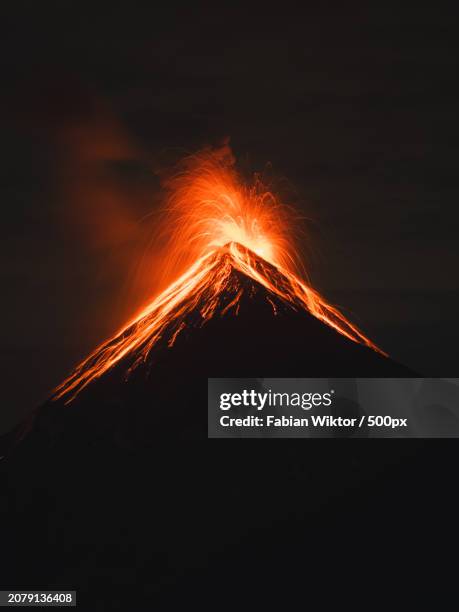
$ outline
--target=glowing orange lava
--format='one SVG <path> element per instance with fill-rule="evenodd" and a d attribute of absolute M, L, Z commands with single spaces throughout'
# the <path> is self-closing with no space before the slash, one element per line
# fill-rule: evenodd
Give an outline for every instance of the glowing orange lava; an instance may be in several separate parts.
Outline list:
<path fill-rule="evenodd" d="M 230 147 L 226 145 L 218 149 L 205 150 L 183 160 L 177 173 L 164 182 L 168 193 L 164 229 L 169 239 L 165 267 L 165 274 L 168 281 L 175 280 L 178 269 L 181 273 L 199 257 L 231 242 L 239 243 L 273 264 L 295 272 L 302 267 L 294 245 L 294 233 L 293 211 L 279 200 L 264 184 L 259 175 L 255 175 L 251 184 L 246 184 L 236 172 Z"/>
<path fill-rule="evenodd" d="M 201 326 L 218 312 L 218 316 L 237 315 L 242 289 L 234 285 L 233 271 L 238 271 L 263 286 L 273 296 L 295 310 L 304 309 L 349 339 L 382 353 L 356 326 L 351 323 L 334 307 L 330 305 L 306 281 L 299 278 L 298 257 L 292 243 L 292 230 L 288 208 L 284 206 L 264 187 L 258 176 L 249 187 L 243 184 L 236 173 L 230 149 L 226 146 L 216 151 L 206 151 L 186 159 L 178 173 L 166 183 L 168 191 L 166 228 L 173 228 L 164 271 L 168 277 L 175 275 L 175 280 L 145 308 L 117 333 L 93 352 L 54 392 L 54 399 L 66 396 L 67 404 L 85 387 L 127 356 L 134 357 L 131 369 L 146 359 L 154 346 L 163 337 L 170 348 L 189 323 L 189 316 L 196 315 Z M 221 309 L 222 294 L 232 297 Z M 267 297 L 273 308 L 273 315 L 277 314 L 276 305 Z"/>

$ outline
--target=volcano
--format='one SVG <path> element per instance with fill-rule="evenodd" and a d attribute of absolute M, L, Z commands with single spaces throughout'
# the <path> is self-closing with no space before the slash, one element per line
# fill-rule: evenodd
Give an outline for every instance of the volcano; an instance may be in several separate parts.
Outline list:
<path fill-rule="evenodd" d="M 4 524 L 9 526 L 3 538 L 10 563 L 7 575 L 11 584 L 69 585 L 76 585 L 82 595 L 100 598 L 100 609 L 106 609 L 105 582 L 88 585 L 89 577 L 105 572 L 106 579 L 115 584 L 127 607 L 128 590 L 118 586 L 140 582 L 169 599 L 171 583 L 176 594 L 185 589 L 206 589 L 214 555 L 226 564 L 242 564 L 246 545 L 234 546 L 243 532 L 246 543 L 255 536 L 247 528 L 241 506 L 255 509 L 262 532 L 283 553 L 281 532 L 290 522 L 289 507 L 307 507 L 310 517 L 333 494 L 372 476 L 370 467 L 365 474 L 340 466 L 323 454 L 317 457 L 309 443 L 283 450 L 283 462 L 275 451 L 267 448 L 257 455 L 264 469 L 254 478 L 252 468 L 253 450 L 247 446 L 234 454 L 229 448 L 211 449 L 198 441 L 207 439 L 207 377 L 249 378 L 252 389 L 260 383 L 254 376 L 289 377 L 405 376 L 407 371 L 386 356 L 316 292 L 285 269 L 271 263 L 239 243 L 230 242 L 205 254 L 126 326 L 84 360 L 15 434 L 21 441 L 3 462 L 4 491 L 10 491 Z M 232 521 L 222 531 L 220 513 L 208 509 L 224 507 Z M 31 548 L 43 550 L 39 568 L 30 553 Z M 300 518 L 293 531 L 307 532 L 306 519 Z M 284 527 L 278 531 L 271 526 L 280 518 Z M 375 458 L 386 469 L 387 455 Z"/>
<path fill-rule="evenodd" d="M 288 583 L 291 564 L 279 564 L 279 559 L 294 559 L 298 545 L 304 565 L 304 550 L 312 551 L 313 565 L 330 566 L 329 550 L 343 550 L 335 571 L 347 566 L 347 549 L 356 543 L 345 539 L 342 534 L 358 533 L 362 518 L 358 497 L 345 515 L 333 513 L 337 498 L 355 499 L 355 491 L 367 491 L 376 473 L 398 475 L 407 450 L 405 446 L 377 453 L 381 446 L 363 456 L 339 446 L 339 454 L 308 442 L 280 447 L 267 444 L 255 452 L 250 445 L 215 445 L 207 438 L 207 377 L 296 376 L 405 376 L 406 370 L 389 359 L 307 285 L 238 243 L 231 243 L 208 253 L 123 329 L 80 364 L 30 420 L 15 453 L 0 465 L 3 491 L 9 492 L 4 519 L 3 550 L 10 563 L 3 579 L 19 589 L 29 585 L 77 589 L 81 610 L 142 608 L 147 599 L 162 609 L 183 609 L 182 598 L 199 597 L 210 590 L 215 600 L 228 590 L 237 599 L 244 597 L 247 579 L 228 584 L 225 578 L 237 569 L 240 575 L 254 577 L 262 585 L 269 567 L 283 572 L 282 584 Z M 37 565 L 34 550 L 42 551 Z M 255 389 L 258 381 L 253 378 L 249 384 Z"/>
<path fill-rule="evenodd" d="M 236 171 L 234 158 L 227 144 L 220 148 L 204 150 L 183 160 L 174 175 L 164 181 L 164 219 L 154 231 L 167 233 L 168 243 L 161 256 L 165 288 L 125 325 L 80 363 L 20 429 L 21 434 L 32 429 L 36 437 L 54 440 L 54 432 L 66 432 L 67 436 L 88 437 L 95 435 L 135 447 L 151 443 L 153 431 L 176 436 L 178 423 L 186 436 L 207 436 L 207 425 L 203 408 L 207 403 L 207 378 L 297 377 L 393 377 L 410 375 L 409 371 L 395 363 L 352 322 L 310 285 L 295 240 L 296 223 L 288 206 L 284 205 L 257 174 L 249 184 Z"/>
<path fill-rule="evenodd" d="M 261 375 L 269 377 L 396 377 L 409 375 L 409 371 L 388 358 L 335 308 L 329 305 L 312 289 L 286 270 L 280 269 L 240 244 L 232 242 L 214 250 L 199 260 L 129 324 L 90 355 L 55 391 L 49 401 L 34 414 L 32 428 L 46 437 L 65 431 L 67 436 L 95 434 L 114 436 L 125 445 L 136 447 L 151 443 L 151 432 L 159 429 L 164 434 L 176 435 L 179 422 L 182 434 L 201 437 L 206 435 L 205 414 L 195 414 L 206 405 L 207 377 L 251 378 Z"/>
<path fill-rule="evenodd" d="M 297 265 L 292 231 L 277 200 L 258 181 L 246 188 L 234 174 L 228 150 L 193 157 L 173 182 L 168 200 L 170 247 L 164 260 L 167 286 L 143 310 L 79 364 L 5 444 L 21 439 L 0 463 L 1 490 L 5 492 L 2 543 L 3 557 L 10 562 L 3 575 L 8 588 L 77 588 L 80 609 L 145 609 L 145 601 L 168 603 L 154 609 L 184 609 L 170 605 L 172 596 L 198 600 L 212 588 L 216 602 L 231 589 L 227 577 L 247 578 L 234 589 L 239 605 L 247 583 L 262 584 L 268 567 L 290 571 L 295 553 L 294 541 L 304 563 L 304 550 L 309 552 L 314 567 L 318 563 L 324 578 L 322 593 L 329 589 L 328 575 L 321 570 L 335 559 L 336 541 L 342 534 L 362 531 L 361 514 L 349 507 L 350 530 L 342 530 L 343 516 L 336 520 L 333 500 L 347 493 L 351 496 L 377 473 L 398 474 L 406 449 L 399 445 L 395 451 L 372 450 L 373 464 L 352 448 L 348 457 L 307 442 L 282 447 L 268 444 L 254 452 L 253 447 L 196 442 L 207 438 L 207 378 L 248 378 L 255 389 L 261 377 L 394 377 L 410 375 L 305 281 Z M 356 547 L 353 534 L 350 542 L 343 541 L 342 567 L 348 567 L 347 546 Z M 335 521 L 339 528 L 331 533 L 329 525 Z"/>

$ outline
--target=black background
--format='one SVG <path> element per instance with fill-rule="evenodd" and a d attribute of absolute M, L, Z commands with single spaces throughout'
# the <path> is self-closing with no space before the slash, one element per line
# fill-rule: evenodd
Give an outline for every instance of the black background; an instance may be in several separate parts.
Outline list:
<path fill-rule="evenodd" d="M 135 279 L 138 261 L 155 226 L 154 218 L 144 217 L 159 206 L 158 161 L 171 152 L 188 152 L 228 137 L 242 166 L 260 170 L 270 161 L 275 174 L 288 180 L 288 194 L 307 219 L 304 241 L 307 266 L 316 285 L 397 360 L 426 375 L 455 376 L 458 325 L 457 166 L 456 21 L 452 12 L 438 5 L 426 7 L 381 3 L 287 6 L 190 3 L 186 8 L 160 7 L 155 3 L 17 3 L 3 14 L 2 62 L 4 134 L 1 140 L 2 218 L 1 316 L 3 332 L 1 366 L 4 403 L 0 426 L 5 431 L 26 411 L 39 403 L 75 362 L 109 334 L 154 290 L 156 265 L 152 265 L 151 282 Z"/>

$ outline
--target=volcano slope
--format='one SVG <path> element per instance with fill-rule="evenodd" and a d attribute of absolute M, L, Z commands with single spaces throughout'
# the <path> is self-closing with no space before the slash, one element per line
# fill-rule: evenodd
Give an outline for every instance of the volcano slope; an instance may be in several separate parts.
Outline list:
<path fill-rule="evenodd" d="M 405 376 L 408 372 L 369 346 L 356 342 L 318 318 L 305 307 L 305 298 L 287 275 L 237 244 L 212 253 L 201 276 L 186 277 L 175 287 L 166 318 L 156 305 L 94 352 L 56 391 L 54 396 L 32 416 L 21 432 L 22 440 L 0 464 L 1 485 L 5 501 L 2 507 L 3 588 L 77 589 L 80 610 L 141 610 L 165 604 L 172 610 L 175 599 L 202 601 L 205 594 L 218 602 L 222 593 L 240 600 L 253 588 L 259 603 L 270 600 L 274 584 L 281 586 L 290 580 L 292 568 L 313 578 L 315 586 L 307 591 L 310 600 L 320 596 L 327 587 L 330 572 L 348 587 L 346 547 L 356 548 L 355 534 L 369 521 L 396 478 L 403 496 L 406 473 L 416 457 L 416 448 L 346 447 L 317 446 L 317 440 L 275 441 L 283 446 L 237 444 L 237 448 L 214 440 L 198 442 L 207 436 L 207 378 L 269 376 Z M 350 531 L 342 532 L 337 523 L 335 499 L 339 498 L 339 521 L 347 521 Z M 324 307 L 319 313 L 335 321 L 333 311 Z M 380 529 L 380 550 L 385 544 L 387 533 Z M 336 320 L 352 336 L 358 333 Z M 269 590 L 263 585 L 268 575 L 272 585 Z M 369 507 L 366 520 L 360 509 Z M 362 556 L 370 553 L 363 542 Z M 243 272 L 250 262 L 250 274 Z"/>
<path fill-rule="evenodd" d="M 311 290 L 243 246 L 234 243 L 218 249 L 184 277 L 142 316 L 100 347 L 81 364 L 57 390 L 53 398 L 33 415 L 28 427 L 45 438 L 68 428 L 67 436 L 92 431 L 103 437 L 109 435 L 133 448 L 150 444 L 160 430 L 161 435 L 203 437 L 207 436 L 206 405 L 208 377 L 250 378 L 255 376 L 276 377 L 409 377 L 410 372 L 384 355 L 335 309 L 323 302 L 317 307 L 318 294 L 308 295 Z M 108 423 L 116 424 L 115 431 L 107 432 Z M 309 309 L 318 311 L 315 317 Z"/>

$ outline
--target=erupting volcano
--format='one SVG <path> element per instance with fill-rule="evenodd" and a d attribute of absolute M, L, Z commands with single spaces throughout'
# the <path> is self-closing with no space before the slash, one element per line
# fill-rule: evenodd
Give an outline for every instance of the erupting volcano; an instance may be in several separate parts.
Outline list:
<path fill-rule="evenodd" d="M 155 355 L 164 345 L 172 349 L 179 335 L 190 337 L 191 332 L 206 325 L 210 320 L 225 317 L 238 317 L 242 308 L 251 311 L 255 320 L 261 306 L 269 305 L 272 317 L 291 317 L 295 314 L 309 314 L 339 334 L 380 354 L 385 354 L 301 277 L 301 268 L 294 244 L 290 210 L 279 202 L 256 175 L 251 185 L 245 186 L 234 168 L 234 159 L 226 146 L 216 151 L 206 151 L 186 159 L 177 174 L 165 183 L 168 190 L 166 227 L 173 227 L 169 241 L 169 249 L 164 262 L 166 275 L 172 277 L 177 271 L 181 272 L 175 280 L 118 333 L 99 347 L 55 390 L 54 399 L 73 400 L 79 392 L 119 363 L 126 364 L 126 378 L 142 363 L 149 362 L 154 371 Z M 305 336 L 304 341 L 310 344 L 313 339 Z M 314 349 L 320 354 L 320 347 Z"/>
<path fill-rule="evenodd" d="M 164 276 L 162 289 L 131 321 L 87 357 L 54 392 L 24 423 L 0 440 L 0 456 L 12 474 L 3 489 L 12 493 L 11 511 L 4 522 L 8 527 L 7 559 L 14 558 L 23 580 L 25 558 L 30 557 L 29 575 L 40 584 L 56 583 L 68 585 L 69 578 L 62 568 L 80 568 L 82 594 L 91 576 L 100 575 L 119 555 L 137 577 L 141 570 L 149 582 L 157 576 L 167 585 L 176 562 L 179 576 L 189 575 L 190 551 L 200 567 L 222 546 L 225 557 L 247 528 L 245 507 L 254 507 L 267 525 L 273 525 L 288 508 L 286 524 L 291 521 L 291 508 L 309 508 L 317 496 L 310 481 L 329 454 L 314 455 L 313 445 L 289 445 L 284 457 L 265 447 L 254 466 L 252 448 L 220 446 L 209 455 L 209 446 L 195 443 L 209 436 L 207 378 L 242 378 L 249 389 L 259 389 L 262 377 L 404 377 L 410 373 L 387 357 L 360 330 L 310 286 L 294 245 L 292 212 L 275 198 L 258 177 L 247 187 L 237 175 L 228 147 L 218 151 L 207 151 L 186 160 L 175 176 L 169 179 L 164 226 L 169 238 L 164 260 Z M 361 473 L 354 468 L 345 471 L 333 458 L 327 478 L 317 477 L 319 495 L 330 487 L 330 476 L 341 486 L 344 477 Z M 32 541 L 33 550 L 46 551 L 40 567 L 49 580 L 37 578 L 36 556 L 23 554 Z M 360 406 L 346 400 L 339 410 L 356 416 Z M 220 514 L 211 509 L 224 507 L 231 519 L 222 531 Z M 282 485 L 291 479 L 295 493 L 286 499 Z M 177 550 L 184 556 L 174 561 Z M 270 526 L 267 539 L 272 546 Z"/>
<path fill-rule="evenodd" d="M 189 437 L 207 436 L 207 423 L 201 409 L 207 402 L 207 378 L 294 377 L 403 377 L 412 373 L 390 359 L 334 306 L 330 305 L 308 281 L 295 246 L 293 212 L 276 198 L 257 175 L 247 186 L 237 174 L 230 150 L 226 147 L 205 151 L 186 159 L 175 174 L 165 182 L 166 200 L 163 231 L 167 232 L 168 244 L 163 260 L 163 290 L 120 330 L 88 356 L 54 391 L 50 399 L 34 413 L 27 424 L 35 433 L 34 439 L 54 440 L 57 432 L 66 439 L 101 437 L 133 447 L 151 444 L 152 432 L 177 435 L 177 427 Z"/>

